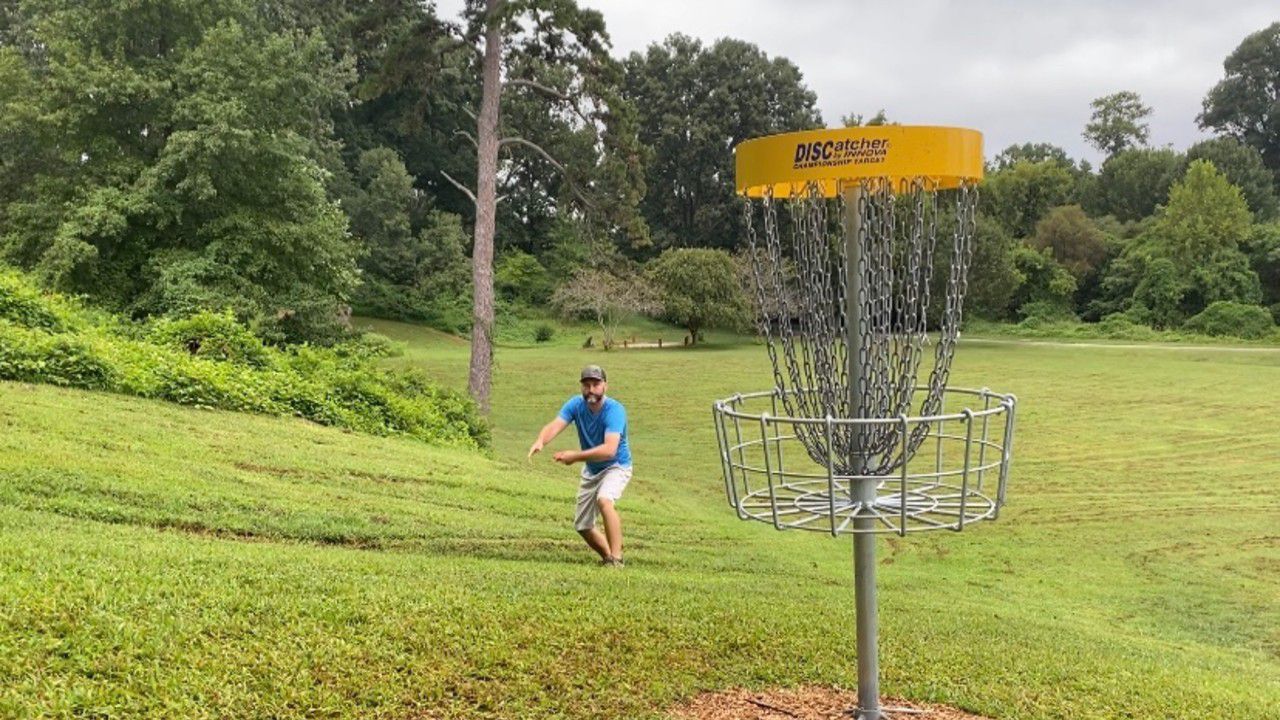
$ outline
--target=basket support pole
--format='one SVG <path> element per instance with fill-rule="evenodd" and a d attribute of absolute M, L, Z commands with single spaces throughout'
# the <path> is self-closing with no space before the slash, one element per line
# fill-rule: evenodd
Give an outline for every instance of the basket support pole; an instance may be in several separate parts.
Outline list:
<path fill-rule="evenodd" d="M 850 490 L 857 505 L 855 520 L 854 559 L 858 678 L 858 720 L 881 720 L 878 668 L 878 621 L 876 577 L 875 517 L 871 509 L 876 500 L 876 479 L 870 476 L 871 469 L 862 442 L 862 428 L 856 424 L 850 427 L 853 441 L 849 460 L 853 476 Z M 861 355 L 867 335 L 867 320 L 862 300 L 865 264 L 862 248 L 862 221 L 865 190 L 859 182 L 844 189 L 845 205 L 845 245 L 846 351 L 850 417 L 864 420 L 866 412 L 862 402 Z"/>

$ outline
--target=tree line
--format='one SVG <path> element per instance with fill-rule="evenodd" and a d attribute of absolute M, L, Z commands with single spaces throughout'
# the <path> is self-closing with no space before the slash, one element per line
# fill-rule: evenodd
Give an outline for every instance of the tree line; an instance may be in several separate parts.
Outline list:
<path fill-rule="evenodd" d="M 636 284 L 649 279 L 653 292 L 631 292 L 634 303 L 685 324 L 693 341 L 707 324 L 741 324 L 746 301 L 720 282 L 737 278 L 733 256 L 745 248 L 740 201 L 733 193 L 732 146 L 750 137 L 825 126 L 797 65 L 735 38 L 706 43 L 677 33 L 625 58 L 613 55 L 603 17 L 568 0 L 469 0 L 461 16 L 447 19 L 419 0 L 152 0 L 16 0 L 0 7 L 0 257 L 54 287 L 139 319 L 229 309 L 270 343 L 329 342 L 341 337 L 347 312 L 422 321 L 473 336 L 471 393 L 486 405 L 495 314 L 553 303 L 591 316 L 591 304 L 565 290 L 566 281 L 593 272 Z M 1097 171 L 1050 144 L 1010 146 L 992 160 L 983 193 L 971 307 L 992 319 L 1075 316 L 1091 321 L 1117 314 L 1154 326 L 1178 326 L 1217 302 L 1276 307 L 1280 267 L 1277 190 L 1280 186 L 1280 120 L 1273 104 L 1280 77 L 1279 22 L 1246 38 L 1224 63 L 1224 78 L 1207 92 L 1199 122 L 1218 136 L 1184 151 L 1147 147 L 1146 106 L 1130 91 L 1098 99 L 1085 135 L 1108 156 Z M 863 116 L 850 113 L 841 123 L 863 124 Z M 883 110 L 866 123 L 890 122 Z"/>

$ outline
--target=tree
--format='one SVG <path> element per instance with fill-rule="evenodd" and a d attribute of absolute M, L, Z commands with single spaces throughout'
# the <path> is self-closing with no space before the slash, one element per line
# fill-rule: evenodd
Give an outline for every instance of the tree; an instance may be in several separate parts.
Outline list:
<path fill-rule="evenodd" d="M 0 244 L 11 261 L 36 269 L 46 282 L 141 315 L 233 306 L 242 318 L 260 322 L 276 339 L 319 339 L 334 332 L 340 308 L 355 284 L 358 249 L 346 233 L 346 219 L 327 195 L 324 159 L 333 139 L 328 113 L 346 99 L 351 73 L 318 35 L 274 31 L 263 24 L 254 3 L 197 4 L 178 0 L 159 0 L 146 12 L 98 0 L 82 3 L 32 3 L 21 8 L 31 16 L 7 29 L 7 39 L 21 54 L 38 123 L 19 128 L 36 146 L 0 147 L 0 168 L 23 168 L 26 176 L 0 190 L 6 227 Z M 14 53 L 6 51 L 3 72 L 13 75 Z"/>
<path fill-rule="evenodd" d="M 1008 169 L 1019 161 L 1033 163 L 1054 162 L 1069 168 L 1074 167 L 1074 163 L 1063 148 L 1049 143 L 1029 143 L 1015 144 L 1007 147 L 993 158 L 993 170 L 999 171 Z"/>
<path fill-rule="evenodd" d="M 977 217 L 972 245 L 973 249 L 967 280 L 968 291 L 965 297 L 963 309 L 966 316 L 975 316 L 995 320 L 1006 319 L 1009 315 L 1011 299 L 1014 293 L 1025 281 L 1014 262 L 1015 251 L 1019 245 L 997 221 L 981 213 Z M 953 258 L 953 246 L 950 240 L 954 231 L 954 218 L 949 214 L 940 219 L 937 235 L 939 239 L 933 261 L 934 270 L 930 279 L 930 300 L 927 319 L 930 327 L 938 327 L 945 309 L 945 300 L 950 275 L 948 270 Z"/>
<path fill-rule="evenodd" d="M 1280 50 L 1280 21 L 1248 36 L 1224 61 L 1225 77 L 1214 86 L 1205 97 L 1198 121 L 1202 128 L 1211 128 L 1223 134 L 1229 135 L 1258 150 L 1280 188 Z"/>
<path fill-rule="evenodd" d="M 593 320 L 601 329 L 603 346 L 606 351 L 614 347 L 618 326 L 623 319 L 636 313 L 652 313 L 661 309 L 661 302 L 653 288 L 642 278 L 635 277 L 621 278 L 607 270 L 596 268 L 580 268 L 571 279 L 555 291 L 551 300 L 552 305 L 568 316 Z"/>
<path fill-rule="evenodd" d="M 852 113 L 841 117 L 841 125 L 846 128 L 851 127 L 856 127 L 867 126 L 867 127 L 888 125 L 891 124 L 887 117 L 883 108 L 869 119 L 864 120 L 864 115 Z"/>
<path fill-rule="evenodd" d="M 250 297 L 253 314 L 275 317 L 280 339 L 305 339 L 331 325 L 356 284 L 357 247 L 347 234 L 347 219 L 327 195 L 320 161 L 321 145 L 332 136 L 322 111 L 345 99 L 350 69 L 334 63 L 320 36 L 265 35 L 226 20 L 209 31 L 178 67 L 174 84 L 177 96 L 167 140 L 156 161 L 135 184 L 141 208 L 171 251 L 152 256 L 144 273 L 155 281 L 135 306 L 149 312 L 196 309 L 183 306 L 185 281 L 199 277 L 206 291 L 216 291 L 218 305 Z M 113 253 L 130 254 L 132 249 L 109 246 Z"/>
<path fill-rule="evenodd" d="M 387 148 L 379 148 L 361 153 L 353 186 L 345 191 L 342 203 L 350 219 L 352 233 L 368 251 L 361 260 L 362 280 L 353 297 L 353 304 L 359 312 L 379 317 L 421 320 L 448 331 L 462 330 L 458 315 L 467 289 L 469 269 L 464 249 L 466 240 L 458 216 L 434 210 L 424 210 L 425 200 L 395 152 Z"/>
<path fill-rule="evenodd" d="M 1170 191 L 1168 204 L 1151 229 L 1151 234 L 1159 243 L 1162 254 L 1172 259 L 1180 271 L 1187 272 L 1211 262 L 1215 257 L 1225 252 L 1236 252 L 1250 230 L 1252 218 L 1240 189 L 1234 186 L 1208 161 L 1198 160 L 1191 163 L 1183 180 L 1175 184 Z"/>
<path fill-rule="evenodd" d="M 699 40 L 677 34 L 626 59 L 626 95 L 640 112 L 640 140 L 654 151 L 644 179 L 648 191 L 642 206 L 657 247 L 712 247 L 735 249 L 744 244 L 740 201 L 733 192 L 733 147 L 747 138 L 822 126 L 814 93 L 805 86 L 800 69 L 783 57 L 770 58 L 753 44 L 725 38 L 705 48 Z"/>
<path fill-rule="evenodd" d="M 504 300 L 527 305 L 540 305 L 548 300 L 554 289 L 551 276 L 533 255 L 513 249 L 500 256 L 495 267 L 495 286 Z"/>
<path fill-rule="evenodd" d="M 1185 174 L 1186 166 L 1196 160 L 1208 160 L 1234 185 L 1240 188 L 1249 207 L 1258 221 L 1263 222 L 1280 217 L 1280 200 L 1277 196 L 1272 174 L 1266 166 L 1260 153 L 1253 147 L 1244 144 L 1232 137 L 1221 137 L 1196 143 L 1187 150 L 1181 175 Z"/>
<path fill-rule="evenodd" d="M 1015 238 L 1027 238 L 1033 234 L 1036 223 L 1053 207 L 1076 202 L 1078 184 L 1071 171 L 1057 162 L 1049 161 L 1035 163 L 1020 159 L 1010 167 L 987 175 L 982 186 L 983 196 L 981 211 L 1000 223 L 1003 229 Z"/>
<path fill-rule="evenodd" d="M 652 285 L 659 290 L 664 318 L 689 330 L 690 344 L 696 344 L 701 330 L 716 327 L 738 329 L 747 326 L 750 321 L 750 304 L 738 281 L 737 268 L 732 257 L 724 250 L 684 248 L 667 250 L 650 264 L 647 275 Z"/>
<path fill-rule="evenodd" d="M 1170 188 L 1178 178 L 1183 164 L 1183 158 L 1172 149 L 1124 149 L 1104 161 L 1096 183 L 1096 193 L 1090 198 L 1093 212 L 1098 215 L 1110 215 L 1123 222 L 1137 221 L 1154 213 L 1159 205 L 1166 201 Z"/>
<path fill-rule="evenodd" d="M 351 232 L 367 250 L 360 263 L 365 282 L 383 282 L 408 288 L 412 283 L 416 268 L 415 248 L 411 218 L 417 199 L 413 186 L 414 179 L 408 173 L 395 151 L 388 148 L 377 148 L 363 152 L 359 157 L 354 184 L 340 200 L 349 219 Z"/>
<path fill-rule="evenodd" d="M 1263 303 L 1270 307 L 1274 315 L 1280 318 L 1280 223 L 1254 225 L 1242 248 L 1249 258 L 1252 269 L 1259 276 L 1263 297 Z"/>
<path fill-rule="evenodd" d="M 1143 274 L 1133 293 L 1133 304 L 1128 313 L 1132 319 L 1159 329 L 1174 327 L 1182 321 L 1181 305 L 1188 290 L 1188 284 L 1172 261 L 1163 257 L 1158 257 L 1151 260 L 1146 266 Z"/>
<path fill-rule="evenodd" d="M 1095 312 L 1126 310 L 1137 320 L 1161 327 L 1177 325 L 1183 319 L 1200 313 L 1208 304 L 1221 300 L 1257 305 L 1263 298 L 1258 275 L 1250 266 L 1250 260 L 1240 248 L 1250 237 L 1252 217 L 1239 189 L 1233 186 L 1207 160 L 1192 161 L 1183 180 L 1172 187 L 1167 205 L 1146 230 L 1111 264 L 1102 283 L 1102 294 Z"/>
<path fill-rule="evenodd" d="M 1135 290 L 1146 274 L 1148 267 L 1155 258 L 1150 245 L 1142 239 L 1126 243 L 1106 265 L 1101 275 L 1095 296 L 1086 305 L 1083 315 L 1086 319 L 1099 320 L 1116 313 L 1126 313 L 1133 308 Z M 1130 320 L 1147 324 L 1150 320 L 1140 314 L 1129 313 Z M 1179 302 L 1183 292 L 1178 293 Z"/>
<path fill-rule="evenodd" d="M 433 210 L 428 216 L 417 236 L 414 288 L 419 307 L 423 309 L 422 319 L 451 332 L 462 332 L 469 327 L 469 286 L 471 275 L 470 262 L 466 253 L 467 234 L 458 215 Z"/>
<path fill-rule="evenodd" d="M 1079 284 L 1095 271 L 1106 255 L 1106 238 L 1078 204 L 1053 208 L 1036 226 L 1032 244 L 1036 249 L 1048 250 L 1057 262 L 1067 269 Z"/>
<path fill-rule="evenodd" d="M 977 219 L 968 279 L 969 291 L 965 300 L 965 313 L 990 319 L 1004 319 L 1012 296 L 1025 279 L 1016 266 L 1014 259 L 1017 242 L 994 221 L 980 214 Z M 946 272 L 938 272 L 937 268 L 949 267 L 951 249 L 947 243 L 947 252 L 939 254 L 935 259 L 934 281 L 940 285 L 934 292 L 931 306 L 943 307 Z"/>
<path fill-rule="evenodd" d="M 1093 110 L 1090 122 L 1086 126 L 1082 137 L 1109 157 L 1125 149 L 1146 145 L 1150 129 L 1144 119 L 1151 115 L 1151 108 L 1143 104 L 1139 95 L 1131 91 L 1122 91 L 1095 99 L 1090 105 Z"/>
<path fill-rule="evenodd" d="M 1263 294 L 1258 275 L 1251 266 L 1248 257 L 1238 250 L 1220 253 L 1207 264 L 1195 268 L 1190 275 L 1190 289 L 1183 303 L 1183 309 L 1188 316 L 1197 314 L 1214 302 L 1227 301 L 1250 305 L 1257 305 L 1263 302 Z"/>
<path fill-rule="evenodd" d="M 1013 253 L 1013 261 L 1022 280 L 1012 297 L 1012 308 L 1019 317 L 1047 317 L 1070 316 L 1072 312 L 1072 297 L 1077 287 L 1075 280 L 1069 272 L 1055 261 L 1049 252 L 1037 250 L 1025 244 L 1019 244 Z"/>
<path fill-rule="evenodd" d="M 432 207 L 468 217 L 475 211 L 472 201 L 446 180 L 441 172 L 464 178 L 475 167 L 475 150 L 455 133 L 472 122 L 479 97 L 475 49 L 456 24 L 438 17 L 432 4 L 411 0 L 381 0 L 372 3 L 353 0 L 273 0 L 262 7 L 280 27 L 324 34 L 336 57 L 352 59 L 357 75 L 349 100 L 331 115 L 345 165 L 355 174 L 362 152 L 381 147 L 394 148 L 414 181 L 414 187 L 433 198 Z M 329 167 L 339 184 L 344 180 L 342 167 Z M 412 221 L 416 231 L 422 218 Z"/>
<path fill-rule="evenodd" d="M 497 215 L 500 151 L 521 152 L 572 180 L 571 170 L 533 138 L 527 137 L 503 124 L 501 114 L 504 95 L 538 96 L 545 103 L 543 115 L 560 117 L 600 145 L 616 152 L 606 153 L 599 165 L 603 196 L 624 198 L 607 219 L 619 226 L 621 232 L 644 236 L 644 227 L 637 216 L 627 212 L 628 203 L 638 201 L 641 190 L 627 180 L 638 179 L 639 151 L 635 148 L 628 105 L 614 91 L 620 81 L 620 69 L 608 55 L 608 38 L 600 12 L 581 9 L 571 0 L 468 0 L 469 38 L 482 48 L 478 53 L 481 87 L 475 135 L 461 129 L 456 132 L 476 147 L 476 184 L 474 192 L 445 171 L 441 175 L 474 203 L 475 220 L 472 256 L 473 282 L 473 320 L 468 390 L 483 412 L 488 412 L 492 368 L 494 308 L 493 264 Z M 589 210 L 595 203 L 581 186 L 570 182 L 566 190 Z M 514 173 L 509 162 L 505 174 Z"/>

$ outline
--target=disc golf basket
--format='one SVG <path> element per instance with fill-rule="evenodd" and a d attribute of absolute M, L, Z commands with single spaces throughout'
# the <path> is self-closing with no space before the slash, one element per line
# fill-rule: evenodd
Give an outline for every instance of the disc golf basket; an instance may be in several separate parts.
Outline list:
<path fill-rule="evenodd" d="M 774 388 L 716 401 L 713 410 L 727 498 L 741 519 L 762 521 L 779 530 L 797 529 L 854 536 L 859 720 L 880 720 L 896 711 L 879 706 L 875 535 L 962 530 L 975 522 L 996 519 L 1005 500 L 1014 430 L 1015 396 L 947 386 L 961 323 L 983 161 L 981 135 L 969 129 L 885 126 L 799 132 L 749 140 L 736 147 L 737 191 L 746 198 L 744 219 L 749 239 L 759 323 L 772 365 Z"/>

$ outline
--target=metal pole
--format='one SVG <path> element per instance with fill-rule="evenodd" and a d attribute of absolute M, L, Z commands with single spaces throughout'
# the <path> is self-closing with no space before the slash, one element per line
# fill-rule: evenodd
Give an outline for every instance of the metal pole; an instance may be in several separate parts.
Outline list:
<path fill-rule="evenodd" d="M 876 478 L 867 476 L 870 470 L 861 440 L 862 428 L 856 424 L 851 427 L 852 436 L 851 469 L 854 477 L 851 489 L 856 501 L 854 555 L 857 644 L 859 720 L 881 720 L 878 679 L 876 571 L 875 516 L 871 511 L 876 499 Z M 850 417 L 863 419 L 861 371 L 859 354 L 867 335 L 867 319 L 862 300 L 865 260 L 862 250 L 862 220 L 865 189 L 859 183 L 845 189 L 846 346 Z"/>

